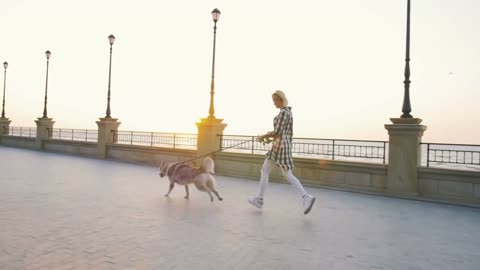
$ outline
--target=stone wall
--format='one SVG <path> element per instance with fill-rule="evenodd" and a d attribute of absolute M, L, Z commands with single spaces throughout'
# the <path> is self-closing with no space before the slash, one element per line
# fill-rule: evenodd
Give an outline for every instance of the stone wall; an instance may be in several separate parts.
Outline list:
<path fill-rule="evenodd" d="M 107 146 L 107 159 L 116 160 L 126 162 L 144 164 L 155 166 L 159 165 L 161 161 L 168 162 L 176 162 L 188 160 L 194 158 L 196 154 L 196 150 L 166 148 L 145 146 L 129 145 L 115 144 L 111 144 Z"/>
<path fill-rule="evenodd" d="M 13 147 L 17 147 L 31 149 L 35 149 L 36 147 L 36 139 L 35 137 L 31 138 L 30 137 L 12 136 L 0 136 L 0 141 L 2 145 Z"/>
<path fill-rule="evenodd" d="M 378 164 L 360 163 L 340 161 L 310 159 L 302 158 L 294 158 L 295 167 L 293 172 L 305 185 L 319 187 L 328 187 L 359 191 L 384 192 L 386 185 L 387 170 L 385 165 Z M 258 155 L 234 153 L 219 153 L 214 155 L 216 165 L 215 169 L 216 173 L 229 176 L 234 176 L 258 180 L 260 176 L 260 171 L 266 155 Z M 272 172 L 271 177 L 272 181 L 281 182 L 287 182 L 283 179 L 280 168 L 275 168 Z"/>
<path fill-rule="evenodd" d="M 44 150 L 51 152 L 55 152 L 67 154 L 95 157 L 97 152 L 96 143 L 89 142 L 75 141 L 71 141 L 54 139 L 44 140 Z"/>
<path fill-rule="evenodd" d="M 452 170 L 435 168 L 429 168 L 421 167 L 419 170 L 419 188 L 422 196 L 433 199 L 438 200 L 472 203 L 479 205 L 480 203 L 480 172 Z"/>

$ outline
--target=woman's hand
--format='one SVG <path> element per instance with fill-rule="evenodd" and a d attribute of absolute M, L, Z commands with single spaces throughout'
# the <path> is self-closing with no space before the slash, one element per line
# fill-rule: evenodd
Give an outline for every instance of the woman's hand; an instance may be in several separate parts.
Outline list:
<path fill-rule="evenodd" d="M 265 135 L 261 135 L 256 137 L 256 140 L 261 143 L 266 144 L 267 144 L 273 141 L 272 137 L 270 135 L 266 134 Z"/>

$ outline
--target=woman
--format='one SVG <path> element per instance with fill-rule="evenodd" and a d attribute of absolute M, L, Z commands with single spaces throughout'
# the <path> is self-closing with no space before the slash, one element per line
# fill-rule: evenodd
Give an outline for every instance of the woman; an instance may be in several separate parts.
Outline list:
<path fill-rule="evenodd" d="M 280 113 L 274 118 L 274 131 L 268 132 L 267 134 L 257 137 L 257 140 L 264 143 L 268 143 L 273 142 L 271 150 L 267 154 L 261 171 L 260 188 L 258 195 L 255 197 L 249 197 L 247 201 L 258 208 L 262 208 L 264 195 L 267 187 L 270 173 L 274 165 L 279 166 L 280 167 L 285 178 L 293 185 L 303 198 L 304 214 L 308 214 L 310 211 L 315 201 L 315 197 L 308 195 L 299 180 L 292 174 L 293 164 L 292 154 L 293 120 L 291 109 L 288 105 L 288 101 L 285 95 L 282 91 L 278 90 L 272 95 L 273 102 L 276 107 L 280 109 Z"/>

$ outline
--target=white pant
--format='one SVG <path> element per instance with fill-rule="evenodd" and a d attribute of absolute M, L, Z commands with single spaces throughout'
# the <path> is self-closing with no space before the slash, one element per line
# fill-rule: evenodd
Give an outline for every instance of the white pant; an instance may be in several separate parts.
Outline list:
<path fill-rule="evenodd" d="M 266 158 L 262 167 L 261 172 L 260 186 L 260 190 L 257 196 L 257 197 L 262 198 L 264 197 L 265 192 L 268 185 L 269 177 L 269 175 L 272 169 L 275 165 L 275 163 L 273 160 Z M 291 170 L 286 170 L 282 168 L 283 175 L 287 179 L 289 183 L 293 185 L 295 188 L 300 194 L 303 198 L 307 194 L 299 180 L 293 175 Z"/>

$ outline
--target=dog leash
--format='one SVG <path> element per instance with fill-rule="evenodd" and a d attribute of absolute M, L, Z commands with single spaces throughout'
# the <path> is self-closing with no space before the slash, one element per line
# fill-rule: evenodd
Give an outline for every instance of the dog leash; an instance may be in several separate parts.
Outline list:
<path fill-rule="evenodd" d="M 228 147 L 222 148 L 216 151 L 200 156 L 181 162 L 178 163 L 181 164 L 189 162 L 206 156 L 212 155 L 212 154 L 220 152 L 224 150 L 238 146 L 246 143 L 251 142 L 249 139 L 249 141 L 245 141 Z"/>

